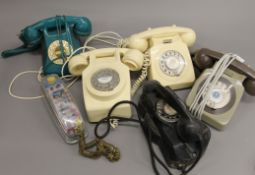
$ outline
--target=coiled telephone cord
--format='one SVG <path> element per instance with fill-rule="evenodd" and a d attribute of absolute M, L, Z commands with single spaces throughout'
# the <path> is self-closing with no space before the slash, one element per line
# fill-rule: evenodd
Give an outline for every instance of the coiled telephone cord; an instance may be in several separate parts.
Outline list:
<path fill-rule="evenodd" d="M 108 160 L 112 162 L 117 161 L 120 159 L 120 150 L 115 146 L 101 139 L 96 138 L 96 139 L 86 143 L 86 139 L 84 135 L 84 131 L 82 131 L 80 135 L 79 142 L 79 153 L 83 156 L 89 158 L 96 159 L 102 156 L 105 156 Z M 97 148 L 93 151 L 90 150 L 93 148 L 95 148 L 93 147 Z"/>
<path fill-rule="evenodd" d="M 150 61 L 150 57 L 148 52 L 145 52 L 144 60 L 141 72 L 141 74 L 138 78 L 133 85 L 131 90 L 131 94 L 132 96 L 136 93 L 137 89 L 141 86 L 142 82 L 147 78 L 148 70 L 149 67 L 151 62 Z"/>

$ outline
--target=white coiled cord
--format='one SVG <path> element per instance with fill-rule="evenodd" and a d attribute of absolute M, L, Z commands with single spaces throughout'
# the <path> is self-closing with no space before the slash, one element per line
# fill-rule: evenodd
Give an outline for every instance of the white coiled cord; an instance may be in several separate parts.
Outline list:
<path fill-rule="evenodd" d="M 142 82 L 146 79 L 148 73 L 148 69 L 150 65 L 150 57 L 148 52 L 146 52 L 144 56 L 144 60 L 141 72 L 141 74 L 137 79 L 133 85 L 131 91 L 131 96 L 132 96 L 136 93 L 137 89 L 141 86 Z"/>
<path fill-rule="evenodd" d="M 209 75 L 205 82 L 204 82 L 202 86 L 199 90 L 194 100 L 189 109 L 192 114 L 197 118 L 201 120 L 204 109 L 208 101 L 210 95 L 212 91 L 216 84 L 222 76 L 223 75 L 225 71 L 234 60 L 237 60 L 241 62 L 244 62 L 244 59 L 237 55 L 232 53 L 227 53 L 222 56 L 219 61 L 216 62 L 212 69 L 212 71 Z"/>

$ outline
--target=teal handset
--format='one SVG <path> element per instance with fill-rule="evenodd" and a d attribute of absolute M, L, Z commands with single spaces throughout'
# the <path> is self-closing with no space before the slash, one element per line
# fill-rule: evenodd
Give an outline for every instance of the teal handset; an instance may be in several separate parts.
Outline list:
<path fill-rule="evenodd" d="M 43 71 L 44 75 L 51 74 L 56 74 L 61 75 L 62 66 L 67 57 L 75 50 L 80 47 L 80 42 L 76 36 L 82 36 L 84 37 L 90 35 L 92 29 L 90 20 L 86 17 L 68 16 L 57 16 L 42 20 L 32 25 L 28 26 L 21 30 L 19 37 L 23 44 L 23 45 L 17 48 L 3 51 L 1 56 L 5 58 L 26 52 L 29 52 L 39 48 L 42 45 L 43 57 Z M 69 74 L 67 65 L 64 70 L 64 74 Z"/>

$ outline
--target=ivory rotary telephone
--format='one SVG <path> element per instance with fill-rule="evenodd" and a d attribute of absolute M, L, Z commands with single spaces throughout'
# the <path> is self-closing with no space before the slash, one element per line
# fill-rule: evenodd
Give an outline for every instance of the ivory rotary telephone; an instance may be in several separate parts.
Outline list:
<path fill-rule="evenodd" d="M 61 75 L 62 65 L 67 57 L 76 49 L 80 47 L 79 40 L 75 37 L 80 36 L 88 36 L 91 32 L 91 23 L 88 18 L 84 17 L 68 16 L 55 16 L 57 17 L 48 18 L 40 21 L 21 30 L 19 37 L 23 44 L 23 45 L 17 48 L 8 50 L 2 52 L 2 57 L 8 57 L 27 52 L 34 50 L 42 46 L 43 48 L 43 72 L 45 75 L 50 74 L 56 74 Z M 68 67 L 64 71 L 65 74 L 68 74 Z"/>
<path fill-rule="evenodd" d="M 243 94 L 244 90 L 250 95 L 255 96 L 255 70 L 249 66 L 236 60 L 235 60 L 224 73 L 215 86 L 212 90 L 202 116 L 202 120 L 208 123 L 214 127 L 218 129 L 223 129 L 230 121 L 238 105 Z M 190 106 L 194 100 L 197 93 L 200 88 L 206 80 L 208 76 L 213 71 L 210 69 L 224 54 L 212 50 L 206 49 L 201 49 L 196 52 L 193 58 L 194 63 L 200 70 L 204 70 L 194 85 L 186 101 L 187 105 Z"/>
<path fill-rule="evenodd" d="M 70 59 L 68 67 L 71 74 L 77 76 L 82 75 L 82 81 L 83 91 L 85 106 L 88 116 L 89 122 L 97 122 L 106 116 L 108 111 L 113 105 L 119 101 L 126 100 L 131 100 L 131 89 L 130 70 L 135 71 L 140 70 L 143 64 L 144 56 L 140 51 L 134 49 L 120 48 L 103 48 L 86 52 L 75 56 Z M 126 104 L 120 106 L 116 108 L 113 114 L 114 115 L 125 117 L 131 117 L 131 110 L 130 105 Z"/>
<path fill-rule="evenodd" d="M 149 79 L 158 81 L 164 86 L 169 86 L 173 89 L 177 89 L 189 87 L 194 83 L 195 77 L 193 66 L 188 48 L 188 47 L 192 46 L 195 41 L 196 37 L 195 33 L 192 29 L 174 26 L 164 27 L 149 29 L 146 31 L 130 36 L 127 40 L 125 47 L 139 50 L 149 56 L 151 63 L 149 70 L 148 77 Z"/>

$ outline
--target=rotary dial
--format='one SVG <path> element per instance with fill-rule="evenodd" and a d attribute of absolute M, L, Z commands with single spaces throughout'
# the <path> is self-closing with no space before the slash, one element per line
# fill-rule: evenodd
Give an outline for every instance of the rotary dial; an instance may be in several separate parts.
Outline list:
<path fill-rule="evenodd" d="M 120 81 L 119 73 L 112 69 L 110 69 L 106 68 L 108 69 L 103 69 L 96 72 L 92 75 L 91 82 L 92 86 L 96 89 L 100 91 L 111 91 L 118 86 L 118 85 Z"/>
<path fill-rule="evenodd" d="M 61 57 L 61 51 L 60 42 L 62 41 L 58 40 L 53 41 L 49 46 L 48 49 L 48 55 L 49 59 L 55 63 L 56 64 L 61 64 L 59 65 L 63 64 L 63 59 Z M 67 41 L 63 40 L 62 40 L 64 51 L 64 55 L 66 55 L 66 56 L 71 54 L 72 51 L 73 53 L 73 49 L 72 47 Z"/>
<path fill-rule="evenodd" d="M 179 76 L 182 72 L 185 66 L 185 61 L 182 55 L 178 52 L 173 50 L 168 50 L 170 51 L 166 51 L 160 58 L 160 67 L 162 71 L 166 74 L 170 76 Z"/>
<path fill-rule="evenodd" d="M 231 99 L 231 88 L 234 86 L 231 84 L 227 84 L 221 81 L 218 81 L 214 88 L 212 90 L 210 94 L 209 95 L 209 99 L 207 103 L 207 106 L 214 109 L 217 109 L 225 107 L 230 101 Z"/>
<path fill-rule="evenodd" d="M 172 123 L 178 121 L 179 117 L 177 114 L 177 113 L 172 107 L 167 104 L 162 100 L 160 100 L 157 102 L 156 109 L 160 120 L 164 121 L 162 122 Z"/>

